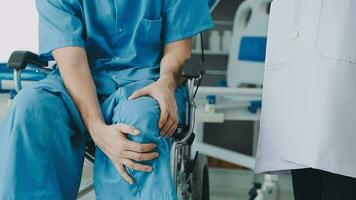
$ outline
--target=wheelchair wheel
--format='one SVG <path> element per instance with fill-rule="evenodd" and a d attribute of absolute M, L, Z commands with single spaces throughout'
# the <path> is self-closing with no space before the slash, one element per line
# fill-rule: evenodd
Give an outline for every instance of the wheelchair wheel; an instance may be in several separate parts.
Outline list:
<path fill-rule="evenodd" d="M 209 178 L 208 163 L 207 158 L 205 155 L 197 153 L 194 160 L 194 165 L 192 177 L 192 200 L 209 200 Z"/>

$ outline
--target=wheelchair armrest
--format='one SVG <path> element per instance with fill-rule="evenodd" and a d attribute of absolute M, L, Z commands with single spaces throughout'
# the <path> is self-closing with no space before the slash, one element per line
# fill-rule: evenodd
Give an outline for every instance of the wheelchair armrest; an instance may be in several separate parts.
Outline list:
<path fill-rule="evenodd" d="M 195 137 L 193 132 L 195 116 L 195 112 L 196 106 L 194 102 L 194 82 L 198 79 L 202 80 L 201 79 L 204 72 L 203 63 L 200 61 L 195 60 L 191 59 L 187 59 L 183 66 L 182 77 L 186 78 L 187 79 L 186 83 L 187 87 L 187 105 L 186 120 L 186 124 L 179 128 L 173 136 L 175 142 L 180 143 L 185 143 L 190 144 L 194 141 L 194 137 Z"/>
<path fill-rule="evenodd" d="M 203 69 L 203 63 L 200 61 L 195 60 L 191 59 L 188 59 L 185 63 L 183 67 L 183 70 L 182 75 L 184 78 L 191 79 L 196 79 L 200 78 L 203 73 L 204 73 Z"/>
<path fill-rule="evenodd" d="M 41 68 L 44 67 L 48 66 L 48 62 L 43 60 L 36 54 L 29 51 L 14 51 L 11 55 L 8 62 L 8 67 L 17 70 L 22 70 L 24 69 L 30 64 L 34 65 Z"/>

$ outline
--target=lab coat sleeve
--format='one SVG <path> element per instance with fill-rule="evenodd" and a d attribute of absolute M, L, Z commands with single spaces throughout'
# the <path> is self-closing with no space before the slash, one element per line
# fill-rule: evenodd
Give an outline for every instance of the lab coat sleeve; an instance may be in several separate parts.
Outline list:
<path fill-rule="evenodd" d="M 206 0 L 165 0 L 162 17 L 163 29 L 162 38 L 164 43 L 169 43 L 191 37 L 199 33 L 214 27 L 214 24 L 209 10 L 208 1 Z"/>
<path fill-rule="evenodd" d="M 64 1 L 60 0 L 36 0 L 36 4 L 39 15 L 39 49 L 41 55 L 47 57 L 47 56 L 51 57 L 51 52 L 56 49 L 66 47 L 73 46 L 80 47 L 84 48 L 83 27 L 82 21 L 80 15 L 80 4 L 75 0 L 68 0 Z"/>

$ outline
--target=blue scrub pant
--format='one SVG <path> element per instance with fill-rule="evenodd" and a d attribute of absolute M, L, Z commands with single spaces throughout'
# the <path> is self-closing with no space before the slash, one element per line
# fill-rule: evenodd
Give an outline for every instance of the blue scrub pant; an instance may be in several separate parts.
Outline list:
<path fill-rule="evenodd" d="M 1 123 L 0 128 L 0 200 L 40 199 L 51 200 L 61 199 L 68 200 L 75 199 L 79 188 L 85 152 L 85 143 L 90 138 L 82 123 L 80 115 L 65 88 L 61 77 L 56 73 L 39 82 L 25 88 L 17 95 L 7 116 Z M 141 80 L 118 86 L 110 96 L 99 96 L 104 117 L 107 124 L 124 123 L 132 125 L 141 131 L 140 136 L 128 137 L 132 140 L 141 143 L 156 143 L 160 157 L 152 161 L 147 162 L 153 167 L 153 172 L 140 172 L 127 169 L 128 173 L 135 179 L 135 183 L 131 186 L 122 179 L 110 159 L 97 147 L 96 152 L 94 175 L 95 192 L 98 200 L 140 200 L 177 199 L 175 189 L 170 172 L 170 160 L 171 138 L 161 138 L 157 126 L 160 114 L 159 104 L 152 97 L 144 97 L 134 100 L 127 100 L 134 91 L 150 84 L 154 80 Z M 185 97 L 185 90 L 183 86 L 177 89 L 176 95 L 180 120 L 184 119 Z"/>

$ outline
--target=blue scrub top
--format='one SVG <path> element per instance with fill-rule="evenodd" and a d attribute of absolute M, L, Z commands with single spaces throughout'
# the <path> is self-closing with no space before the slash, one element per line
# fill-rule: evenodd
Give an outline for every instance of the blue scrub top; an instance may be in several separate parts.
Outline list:
<path fill-rule="evenodd" d="M 105 71 L 105 75 L 109 75 L 111 79 L 120 84 L 124 81 L 133 81 L 145 79 L 156 79 L 159 75 L 159 64 L 163 54 L 163 48 L 165 44 L 191 37 L 214 26 L 210 13 L 207 0 L 92 0 L 37 0 L 36 4 L 39 12 L 39 27 L 40 55 L 51 57 L 51 51 L 58 48 L 73 46 L 85 48 L 94 78 Z M 104 83 L 96 81 L 99 85 Z"/>

